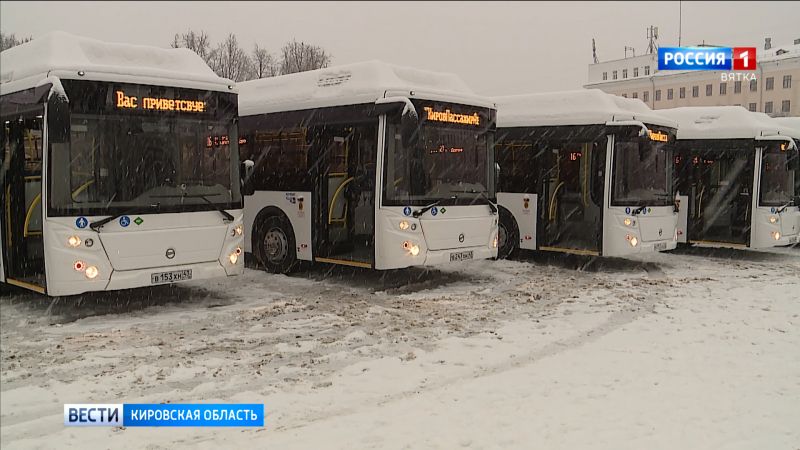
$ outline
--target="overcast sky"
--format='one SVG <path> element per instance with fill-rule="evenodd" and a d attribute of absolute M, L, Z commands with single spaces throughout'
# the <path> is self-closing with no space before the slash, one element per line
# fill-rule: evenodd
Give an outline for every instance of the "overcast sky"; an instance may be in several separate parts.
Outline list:
<path fill-rule="evenodd" d="M 207 31 L 214 43 L 233 31 L 248 50 L 257 42 L 276 52 L 284 42 L 293 38 L 322 46 L 333 55 L 333 65 L 373 59 L 428 69 L 458 73 L 479 94 L 492 95 L 576 89 L 586 83 L 588 64 L 592 61 L 591 38 L 596 38 L 600 61 L 622 58 L 626 44 L 641 54 L 647 49 L 646 28 L 651 24 L 659 27 L 659 43 L 663 46 L 678 44 L 679 2 L 611 2 L 607 3 L 553 2 L 534 3 L 460 2 L 422 3 L 400 2 L 317 2 L 299 3 L 265 2 L 20 2 L 0 1 L 0 31 L 35 38 L 55 29 L 104 40 L 167 47 L 175 33 L 190 29 Z M 765 37 L 772 37 L 773 45 L 790 43 L 800 36 L 800 2 L 682 2 L 682 44 L 691 45 L 704 42 L 720 45 L 763 47 Z"/>

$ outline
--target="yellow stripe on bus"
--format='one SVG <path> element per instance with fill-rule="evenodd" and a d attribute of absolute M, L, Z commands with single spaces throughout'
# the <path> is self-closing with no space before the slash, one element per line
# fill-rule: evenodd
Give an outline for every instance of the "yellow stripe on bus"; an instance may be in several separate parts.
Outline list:
<path fill-rule="evenodd" d="M 327 263 L 337 264 L 356 267 L 365 268 L 370 268 L 372 267 L 370 263 L 356 262 L 358 261 L 342 260 L 338 259 L 317 257 L 315 261 Z"/>
<path fill-rule="evenodd" d="M 13 285 L 23 288 L 35 291 L 39 293 L 44 294 L 45 292 L 45 288 L 37 285 L 9 278 L 5 278 L 7 283 Z"/>
<path fill-rule="evenodd" d="M 540 246 L 538 250 L 549 251 L 567 253 L 579 255 L 590 256 L 600 256 L 599 252 L 588 250 L 575 249 L 554 247 Z"/>

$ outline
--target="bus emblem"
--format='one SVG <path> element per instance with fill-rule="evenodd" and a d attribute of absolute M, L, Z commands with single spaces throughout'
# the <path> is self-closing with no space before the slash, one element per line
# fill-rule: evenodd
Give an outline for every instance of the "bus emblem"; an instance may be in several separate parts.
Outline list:
<path fill-rule="evenodd" d="M 660 228 L 659 227 L 659 231 L 658 233 L 660 237 L 662 236 L 663 232 L 664 231 Z"/>
<path fill-rule="evenodd" d="M 460 243 L 463 243 L 465 239 L 465 237 L 463 233 L 461 233 L 458 238 Z"/>
<path fill-rule="evenodd" d="M 172 259 L 174 258 L 176 253 L 174 249 L 172 248 L 168 248 L 166 251 L 165 255 L 168 259 Z"/>

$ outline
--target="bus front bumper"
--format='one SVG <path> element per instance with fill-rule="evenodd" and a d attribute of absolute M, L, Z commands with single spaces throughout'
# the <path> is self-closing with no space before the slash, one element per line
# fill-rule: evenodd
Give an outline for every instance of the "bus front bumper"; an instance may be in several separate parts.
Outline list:
<path fill-rule="evenodd" d="M 76 295 L 89 292 L 109 291 L 154 286 L 238 275 L 244 273 L 244 260 L 241 256 L 235 264 L 228 264 L 226 268 L 220 261 L 215 261 L 183 265 L 121 271 L 115 269 L 107 279 L 48 283 L 48 295 L 58 296 Z M 170 278 L 178 280 L 170 282 Z"/>
<path fill-rule="evenodd" d="M 477 246 L 475 247 L 469 247 L 441 250 L 427 250 L 424 263 L 421 265 L 428 266 L 443 264 L 447 264 L 471 260 L 476 260 L 493 258 L 497 256 L 497 249 L 486 246 Z"/>

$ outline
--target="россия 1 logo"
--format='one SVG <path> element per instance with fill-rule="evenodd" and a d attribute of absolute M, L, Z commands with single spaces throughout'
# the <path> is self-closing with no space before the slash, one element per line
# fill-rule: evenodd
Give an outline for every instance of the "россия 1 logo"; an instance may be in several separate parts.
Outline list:
<path fill-rule="evenodd" d="M 658 70 L 710 70 L 725 71 L 736 70 L 751 71 L 756 69 L 756 51 L 755 47 L 663 47 L 658 49 Z"/>

